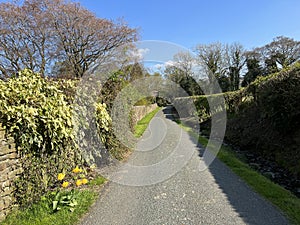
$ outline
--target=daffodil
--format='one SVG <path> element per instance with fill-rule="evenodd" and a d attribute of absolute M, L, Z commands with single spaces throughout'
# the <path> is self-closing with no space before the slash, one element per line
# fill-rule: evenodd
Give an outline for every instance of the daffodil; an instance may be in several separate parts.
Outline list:
<path fill-rule="evenodd" d="M 64 173 L 59 173 L 57 179 L 60 181 L 64 179 L 65 175 Z"/>
<path fill-rule="evenodd" d="M 82 172 L 82 168 L 81 170 L 77 165 L 76 168 L 75 168 L 71 171 L 74 173 L 81 173 Z"/>
<path fill-rule="evenodd" d="M 82 180 L 80 179 L 76 181 L 76 186 L 81 186 L 82 184 Z"/>
<path fill-rule="evenodd" d="M 82 184 L 87 184 L 88 183 L 88 179 L 84 178 L 82 180 Z"/>
<path fill-rule="evenodd" d="M 69 186 L 69 182 L 65 181 L 64 183 L 63 181 L 62 187 L 65 188 Z"/>

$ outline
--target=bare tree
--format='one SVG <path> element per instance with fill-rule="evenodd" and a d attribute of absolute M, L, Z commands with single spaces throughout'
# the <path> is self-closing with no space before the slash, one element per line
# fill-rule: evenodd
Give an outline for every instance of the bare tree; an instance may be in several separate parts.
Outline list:
<path fill-rule="evenodd" d="M 280 69 L 285 68 L 289 66 L 300 59 L 300 41 L 297 41 L 291 38 L 281 36 L 274 38 L 272 42 L 261 47 L 256 48 L 251 52 L 255 52 L 259 54 L 260 54 L 260 58 L 261 64 L 265 64 L 264 65 L 265 74 L 269 74 L 271 73 L 278 72 Z"/>
<path fill-rule="evenodd" d="M 54 37 L 53 32 L 49 26 L 49 19 L 46 15 L 46 13 L 39 1 L 25 1 L 23 5 L 21 6 L 11 3 L 1 3 L 0 6 L 0 69 L 2 73 L 2 76 L 8 76 L 12 73 L 15 73 L 24 68 L 28 68 L 44 75 L 47 65 L 54 55 L 53 40 Z"/>
<path fill-rule="evenodd" d="M 100 61 L 112 54 L 119 47 L 135 41 L 137 37 L 137 30 L 130 28 L 123 21 L 115 22 L 106 19 L 98 18 L 92 13 L 77 3 L 61 0 L 25 0 L 22 4 L 18 3 L 0 3 L 0 70 L 3 76 L 8 76 L 24 68 L 28 68 L 41 74 L 50 73 L 52 65 L 61 67 L 55 71 L 72 72 L 74 76 L 81 77 L 90 66 L 97 61 L 102 62 Z"/>
<path fill-rule="evenodd" d="M 208 87 L 207 92 L 214 93 L 221 91 L 219 90 L 217 83 L 221 87 L 222 91 L 227 91 L 229 88 L 229 83 L 228 79 L 226 75 L 227 68 L 226 59 L 226 50 L 225 46 L 220 43 L 211 43 L 213 44 L 204 45 L 200 45 L 196 46 L 195 51 L 198 57 L 199 64 L 202 66 L 208 78 L 207 89 Z"/>
<path fill-rule="evenodd" d="M 238 43 L 234 43 L 226 46 L 226 56 L 227 66 L 230 83 L 230 89 L 231 91 L 238 90 L 239 88 L 240 81 L 241 71 L 245 64 L 246 60 L 245 51 L 242 45 Z"/>
<path fill-rule="evenodd" d="M 220 43 L 211 43 L 213 44 L 204 45 L 200 45 L 196 46 L 195 51 L 198 57 L 198 59 L 200 63 L 204 68 L 205 69 L 208 76 L 209 81 L 213 83 L 213 77 L 216 78 L 220 77 L 221 75 L 225 73 L 225 69 L 226 69 L 225 65 L 224 56 L 224 46 Z"/>
<path fill-rule="evenodd" d="M 65 59 L 72 69 L 76 77 L 81 77 L 91 64 L 98 60 L 102 60 L 110 54 L 117 48 L 125 44 L 136 40 L 136 30 L 130 28 L 122 21 L 117 23 L 104 19 L 98 18 L 92 13 L 82 7 L 77 3 L 66 3 L 62 2 L 58 5 L 51 5 L 50 13 L 54 28 L 59 38 L 58 43 L 64 53 Z"/>
<path fill-rule="evenodd" d="M 166 66 L 164 73 L 166 77 L 178 84 L 190 95 L 198 95 L 203 94 L 202 90 L 198 84 L 195 79 L 196 79 L 197 74 L 194 73 L 197 72 L 195 68 L 197 67 L 195 58 L 191 53 L 187 52 L 179 52 L 178 54 L 174 55 L 173 60 L 173 61 L 168 63 Z"/>
<path fill-rule="evenodd" d="M 294 39 L 282 36 L 281 36 L 274 38 L 273 41 L 265 46 L 266 51 L 270 59 L 272 56 L 276 58 L 276 62 L 280 65 L 281 68 L 285 68 L 300 59 L 300 41 L 295 41 Z"/>

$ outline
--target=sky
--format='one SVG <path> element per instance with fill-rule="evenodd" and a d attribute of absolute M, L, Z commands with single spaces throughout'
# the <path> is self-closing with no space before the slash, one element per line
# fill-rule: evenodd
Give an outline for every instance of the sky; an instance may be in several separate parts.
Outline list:
<path fill-rule="evenodd" d="M 82 5 L 92 11 L 99 17 L 115 20 L 122 18 L 127 22 L 130 27 L 138 28 L 139 32 L 140 40 L 159 40 L 172 42 L 183 46 L 189 49 L 193 48 L 198 44 L 206 44 L 217 42 L 228 44 L 235 42 L 241 43 L 247 49 L 262 46 L 270 42 L 277 36 L 285 36 L 300 40 L 300 0 L 187 0 L 183 1 L 157 0 L 146 1 L 136 0 L 78 0 Z"/>

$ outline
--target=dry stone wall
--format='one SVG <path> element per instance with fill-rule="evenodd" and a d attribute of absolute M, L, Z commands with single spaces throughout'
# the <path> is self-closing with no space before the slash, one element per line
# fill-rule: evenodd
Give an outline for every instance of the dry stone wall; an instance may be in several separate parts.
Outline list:
<path fill-rule="evenodd" d="M 7 137 L 5 136 L 5 132 L 0 123 L 0 221 L 2 221 L 10 211 L 12 208 L 14 203 L 13 198 L 13 193 L 14 189 L 13 185 L 14 181 L 18 176 L 21 172 L 21 168 L 19 162 L 17 151 L 14 143 L 13 138 Z"/>
<path fill-rule="evenodd" d="M 142 106 L 134 106 L 133 109 L 132 119 L 133 125 L 136 125 L 139 120 L 140 120 L 146 115 L 157 108 L 158 107 L 157 104 L 150 104 L 152 105 Z"/>

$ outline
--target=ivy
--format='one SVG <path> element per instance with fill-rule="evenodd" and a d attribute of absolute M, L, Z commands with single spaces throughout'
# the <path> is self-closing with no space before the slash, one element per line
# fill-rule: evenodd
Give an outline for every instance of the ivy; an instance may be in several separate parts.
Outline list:
<path fill-rule="evenodd" d="M 40 196 L 50 189 L 55 180 L 58 173 L 64 170 L 73 167 L 80 158 L 74 141 L 74 137 L 72 131 L 73 127 L 72 120 L 72 107 L 68 102 L 66 95 L 60 90 L 61 86 L 58 82 L 51 81 L 27 69 L 19 73 L 17 77 L 11 78 L 6 81 L 0 81 L 0 91 L 1 95 L 0 102 L 0 122 L 5 129 L 7 134 L 14 138 L 22 164 L 23 171 L 20 177 L 16 182 L 16 197 L 19 204 L 24 205 L 39 200 Z"/>

